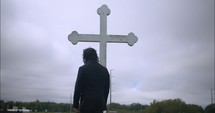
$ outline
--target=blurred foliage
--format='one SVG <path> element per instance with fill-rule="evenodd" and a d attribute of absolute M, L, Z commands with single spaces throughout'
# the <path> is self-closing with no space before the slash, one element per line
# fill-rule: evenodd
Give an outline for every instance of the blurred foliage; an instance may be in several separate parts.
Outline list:
<path fill-rule="evenodd" d="M 46 102 L 41 102 L 38 100 L 37 100 L 33 102 L 19 102 L 7 101 L 9 102 L 0 101 L 1 104 L 0 109 L 6 110 L 7 109 L 12 109 L 14 105 L 15 106 L 19 109 L 22 109 L 24 107 L 27 109 L 32 110 L 32 112 L 36 112 L 34 111 L 41 112 L 47 111 L 50 112 L 68 112 L 70 111 L 70 107 L 71 105 L 67 103 L 62 103 Z"/>
<path fill-rule="evenodd" d="M 215 113 L 215 104 L 209 104 L 204 110 L 201 106 L 193 104 L 187 104 L 183 101 L 180 99 L 167 99 L 169 100 L 158 101 L 154 100 L 150 105 L 143 105 L 139 103 L 133 103 L 129 105 L 114 103 L 108 104 L 108 110 L 113 111 L 117 111 L 117 113 Z M 46 113 L 54 113 L 58 112 L 65 113 L 70 113 L 70 110 L 72 111 L 71 113 L 74 113 L 71 107 L 71 104 L 67 103 L 63 103 L 45 102 L 41 102 L 38 100 L 37 100 L 33 102 L 19 102 L 9 101 L 5 102 L 2 100 L 0 100 L 0 110 L 12 109 L 13 107 L 14 106 L 15 106 L 20 109 L 22 109 L 22 107 L 32 110 L 32 112 L 45 113 L 45 111 L 47 111 Z"/>
<path fill-rule="evenodd" d="M 215 113 L 215 104 L 212 104 L 208 105 L 205 109 L 205 113 Z"/>
<path fill-rule="evenodd" d="M 191 104 L 187 104 L 181 100 L 179 99 L 171 99 L 167 100 L 164 100 L 159 102 L 154 100 L 149 107 L 147 107 L 144 111 L 144 113 L 204 113 L 204 111 L 202 107 L 197 105 Z"/>

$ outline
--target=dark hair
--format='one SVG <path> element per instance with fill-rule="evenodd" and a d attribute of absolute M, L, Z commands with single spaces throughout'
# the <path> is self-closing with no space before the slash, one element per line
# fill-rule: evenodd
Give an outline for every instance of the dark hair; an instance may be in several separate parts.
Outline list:
<path fill-rule="evenodd" d="M 97 61 L 98 63 L 98 57 L 95 49 L 90 47 L 83 50 L 83 60 L 85 64 L 87 61 Z"/>

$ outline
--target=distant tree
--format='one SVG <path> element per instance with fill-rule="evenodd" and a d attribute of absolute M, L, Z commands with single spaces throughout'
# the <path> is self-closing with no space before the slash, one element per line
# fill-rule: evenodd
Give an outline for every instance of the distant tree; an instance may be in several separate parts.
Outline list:
<path fill-rule="evenodd" d="M 0 109 L 4 109 L 4 101 L 2 100 L 0 100 Z"/>
<path fill-rule="evenodd" d="M 117 111 L 117 113 L 143 113 L 144 109 L 149 105 L 143 105 L 139 103 L 133 103 L 129 105 L 122 104 L 116 103 L 111 103 L 111 108 L 110 105 L 108 105 L 108 109 L 109 107 L 110 109 L 107 110 L 113 111 Z"/>
<path fill-rule="evenodd" d="M 116 110 L 121 109 L 122 106 L 120 104 L 116 103 L 112 103 L 108 105 L 109 110 Z"/>
<path fill-rule="evenodd" d="M 160 102 L 154 101 L 153 102 L 149 107 L 148 106 L 144 112 L 145 113 L 185 113 L 186 111 L 186 106 L 185 102 L 184 102 L 179 99 L 171 99 L 167 100 L 164 100 Z"/>
<path fill-rule="evenodd" d="M 15 105 L 18 109 L 22 109 L 23 105 L 23 103 L 21 102 L 14 102 L 14 107 Z"/>
<path fill-rule="evenodd" d="M 64 112 L 69 112 L 70 110 L 70 104 L 66 103 L 68 104 L 64 104 L 63 103 L 62 108 Z"/>
<path fill-rule="evenodd" d="M 51 112 L 57 112 L 58 110 L 57 111 L 57 107 L 56 103 L 50 102 L 48 106 L 48 111 Z"/>
<path fill-rule="evenodd" d="M 40 111 L 43 111 L 48 110 L 49 104 L 51 102 L 41 102 L 40 105 Z"/>
<path fill-rule="evenodd" d="M 140 111 L 145 107 L 139 103 L 132 103 L 131 105 L 130 103 L 129 110 L 132 111 Z"/>
<path fill-rule="evenodd" d="M 206 113 L 215 113 L 215 104 L 211 104 L 207 106 L 206 105 L 205 112 Z"/>
<path fill-rule="evenodd" d="M 188 104 L 187 106 L 186 113 L 204 113 L 204 109 L 200 106 L 192 104 Z"/>
<path fill-rule="evenodd" d="M 11 101 L 5 102 L 3 100 L 1 101 L 0 99 L 0 111 L 4 111 L 4 110 L 6 111 L 8 109 L 12 109 L 13 107 L 14 106 L 19 107 L 17 108 L 22 109 L 24 106 L 27 109 L 29 109 L 33 111 L 34 112 L 36 111 L 44 113 L 42 112 L 45 112 L 47 110 L 49 112 L 69 112 L 70 110 L 70 104 L 66 103 L 62 103 L 46 102 L 41 102 L 38 100 L 37 100 L 33 102 L 15 102 Z"/>
<path fill-rule="evenodd" d="M 29 110 L 35 111 L 36 110 L 36 106 L 35 102 L 29 102 L 26 108 L 31 109 Z"/>
<path fill-rule="evenodd" d="M 5 103 L 5 105 L 6 109 L 12 109 L 14 105 L 14 102 L 13 101 L 9 101 Z"/>

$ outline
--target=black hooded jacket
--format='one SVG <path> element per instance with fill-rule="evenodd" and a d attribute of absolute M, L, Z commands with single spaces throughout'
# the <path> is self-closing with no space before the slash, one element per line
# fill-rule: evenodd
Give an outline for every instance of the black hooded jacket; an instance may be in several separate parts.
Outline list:
<path fill-rule="evenodd" d="M 78 74 L 75 86 L 74 96 L 73 103 L 73 108 L 78 108 L 82 111 L 83 110 L 105 110 L 108 108 L 106 107 L 108 95 L 109 94 L 110 76 L 108 71 L 106 67 L 102 66 L 102 65 L 95 61 L 87 61 L 84 65 L 79 68 Z"/>

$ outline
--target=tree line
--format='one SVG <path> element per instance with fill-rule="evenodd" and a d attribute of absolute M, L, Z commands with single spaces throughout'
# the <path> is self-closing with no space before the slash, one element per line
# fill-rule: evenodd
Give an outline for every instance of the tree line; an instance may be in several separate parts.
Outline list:
<path fill-rule="evenodd" d="M 108 104 L 108 109 L 111 111 L 117 111 L 117 113 L 215 113 L 215 104 L 211 104 L 207 106 L 205 107 L 207 108 L 202 108 L 201 106 L 193 104 L 187 104 L 183 101 L 180 99 L 167 99 L 169 100 L 158 101 L 154 100 L 150 105 L 143 105 L 139 103 L 133 103 L 129 105 L 114 103 Z M 63 103 L 47 102 L 41 102 L 38 100 L 37 100 L 33 102 L 22 102 L 6 101 L 0 100 L 0 110 L 3 111 L 7 109 L 12 109 L 14 105 L 15 106 L 19 109 L 22 109 L 24 106 L 27 110 L 28 109 L 32 110 L 32 112 L 46 112 L 44 111 L 53 112 L 70 112 L 70 111 L 72 108 L 71 104 L 67 103 Z"/>
<path fill-rule="evenodd" d="M 33 112 L 42 112 L 46 111 L 51 112 L 69 112 L 71 107 L 71 104 L 66 103 L 62 103 L 48 102 L 41 102 L 38 100 L 37 100 L 33 102 L 18 102 L 10 101 L 4 102 L 2 99 L 0 102 L 0 109 L 2 109 L 4 111 L 8 109 L 12 109 L 15 105 L 18 109 L 22 109 L 24 107 L 27 109 L 31 110 Z"/>
<path fill-rule="evenodd" d="M 117 103 L 112 103 L 111 106 L 110 106 L 113 111 L 117 111 L 117 113 L 215 113 L 215 104 L 210 104 L 204 108 L 201 106 L 193 104 L 187 104 L 183 101 L 180 99 L 167 99 L 169 100 L 158 101 L 154 100 L 150 105 L 143 105 L 139 103 L 135 103 L 128 105 L 121 105 Z"/>

